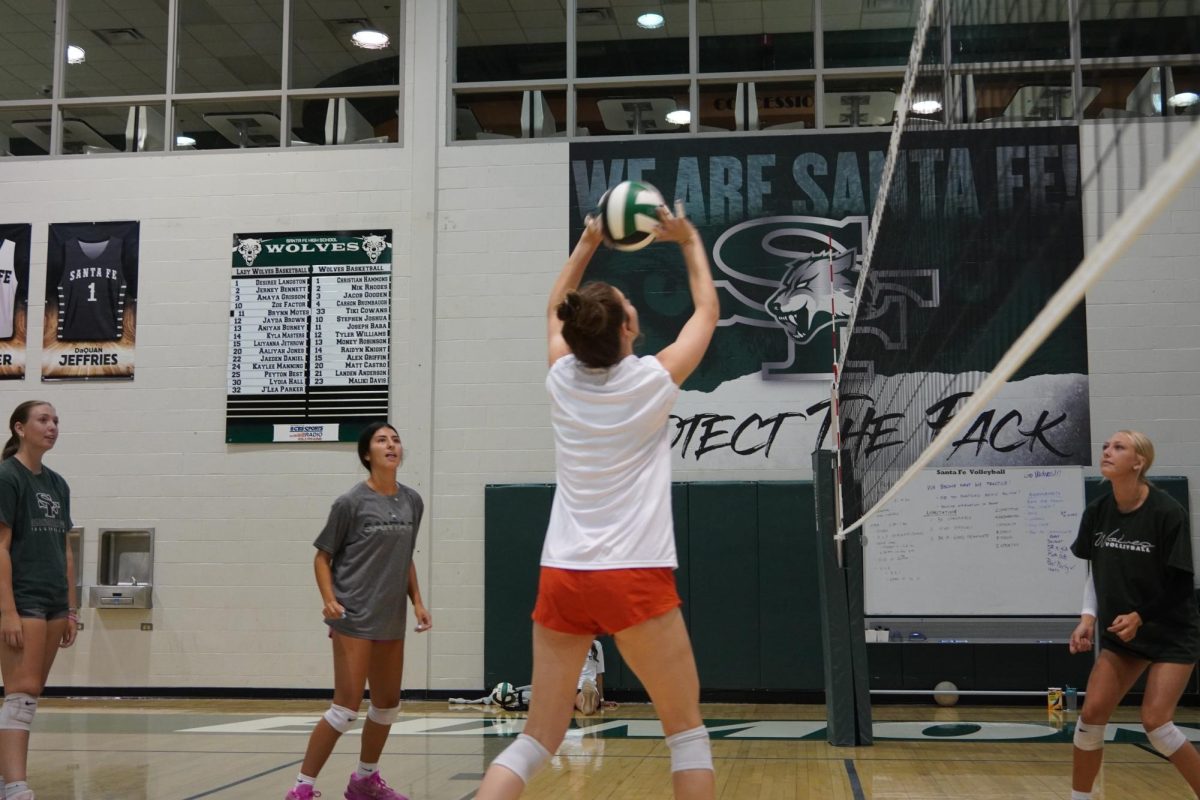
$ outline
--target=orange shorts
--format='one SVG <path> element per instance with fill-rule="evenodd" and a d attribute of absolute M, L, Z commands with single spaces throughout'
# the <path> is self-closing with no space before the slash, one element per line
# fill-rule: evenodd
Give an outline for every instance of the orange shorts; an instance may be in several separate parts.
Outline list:
<path fill-rule="evenodd" d="M 643 568 L 600 570 L 569 570 L 543 566 L 540 573 L 538 596 L 532 619 L 547 628 L 563 633 L 585 635 L 598 635 L 616 633 L 665 613 L 681 605 L 672 568 Z"/>

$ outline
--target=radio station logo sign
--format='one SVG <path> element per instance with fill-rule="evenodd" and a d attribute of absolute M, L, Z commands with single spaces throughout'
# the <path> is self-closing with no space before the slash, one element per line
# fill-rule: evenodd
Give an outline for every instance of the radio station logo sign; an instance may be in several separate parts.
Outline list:
<path fill-rule="evenodd" d="M 339 440 L 339 424 L 296 424 L 290 425 L 276 424 L 274 428 L 274 442 L 326 442 Z"/>

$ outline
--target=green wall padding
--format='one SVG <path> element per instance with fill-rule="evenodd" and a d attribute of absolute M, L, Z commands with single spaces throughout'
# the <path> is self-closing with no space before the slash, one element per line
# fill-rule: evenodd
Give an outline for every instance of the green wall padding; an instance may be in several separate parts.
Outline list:
<path fill-rule="evenodd" d="M 688 489 L 689 513 L 690 631 L 702 687 L 713 689 L 743 689 L 760 687 L 760 634 L 758 512 L 758 485 L 749 482 L 731 483 L 692 483 Z"/>

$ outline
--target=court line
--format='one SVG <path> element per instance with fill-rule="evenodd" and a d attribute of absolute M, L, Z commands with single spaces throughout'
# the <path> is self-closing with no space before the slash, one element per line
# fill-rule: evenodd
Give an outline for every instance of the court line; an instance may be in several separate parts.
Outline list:
<path fill-rule="evenodd" d="M 854 800 L 865 800 L 865 798 L 859 777 L 852 759 L 845 759 L 843 762 L 848 775 Z"/>
<path fill-rule="evenodd" d="M 208 797 L 217 793 L 225 790 L 271 774 L 303 763 L 303 759 L 297 759 L 278 766 L 238 780 L 226 784 L 204 792 L 186 797 L 182 800 L 198 800 L 201 798 Z"/>

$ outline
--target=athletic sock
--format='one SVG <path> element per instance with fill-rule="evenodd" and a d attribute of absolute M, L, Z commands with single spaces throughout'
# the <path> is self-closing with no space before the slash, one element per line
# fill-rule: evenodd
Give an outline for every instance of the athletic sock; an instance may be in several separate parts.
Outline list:
<path fill-rule="evenodd" d="M 372 764 L 367 764 L 360 761 L 356 771 L 356 776 L 360 779 L 368 778 L 378 770 L 378 763 Z"/>
<path fill-rule="evenodd" d="M 1084 792 L 1076 790 L 1072 790 L 1071 796 L 1071 800 L 1092 800 L 1092 792 Z"/>
<path fill-rule="evenodd" d="M 296 784 L 297 786 L 302 785 L 315 786 L 315 778 L 307 776 L 301 773 L 297 775 Z"/>
<path fill-rule="evenodd" d="M 29 789 L 28 783 L 25 781 L 16 781 L 18 782 L 6 783 L 5 786 L 5 794 L 15 794 Z"/>

